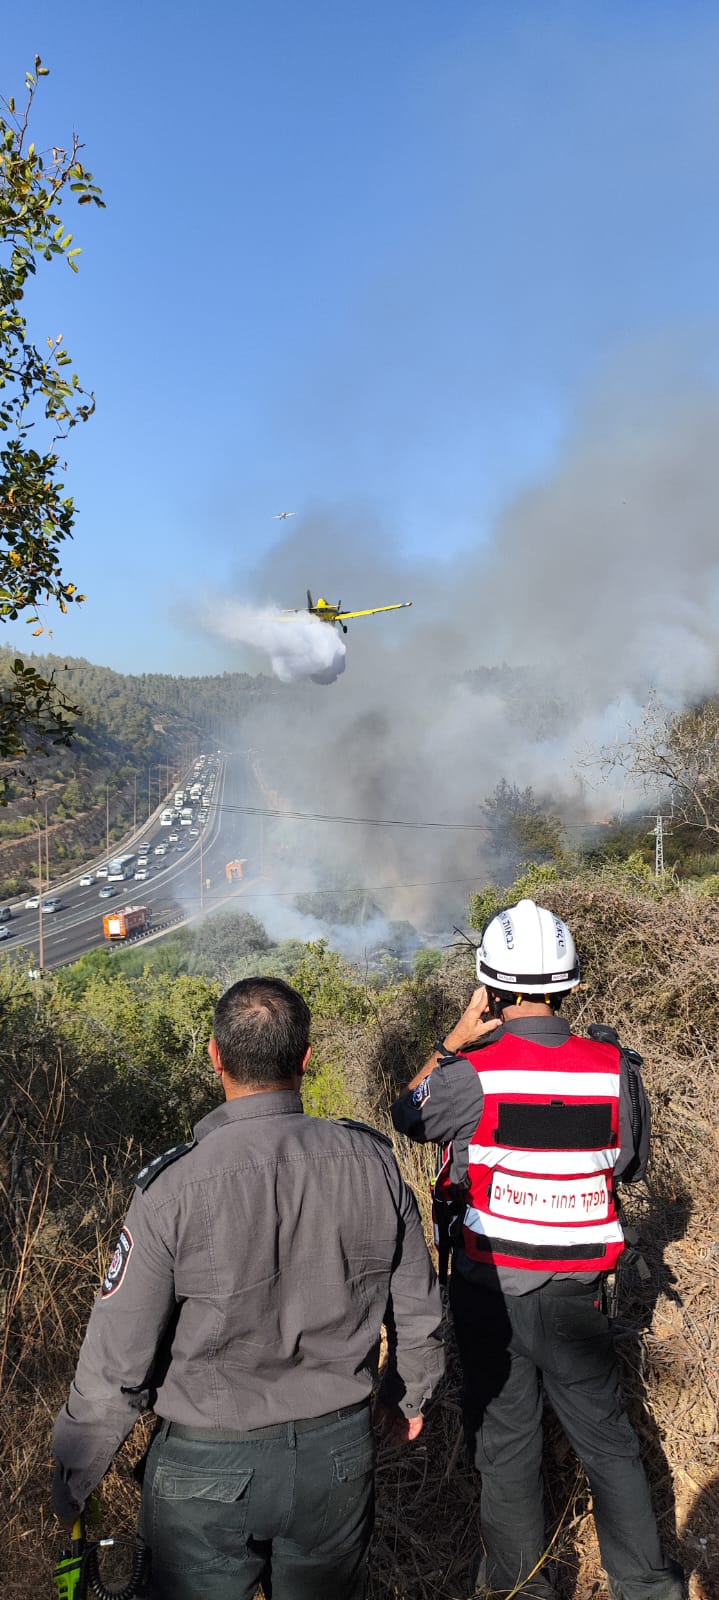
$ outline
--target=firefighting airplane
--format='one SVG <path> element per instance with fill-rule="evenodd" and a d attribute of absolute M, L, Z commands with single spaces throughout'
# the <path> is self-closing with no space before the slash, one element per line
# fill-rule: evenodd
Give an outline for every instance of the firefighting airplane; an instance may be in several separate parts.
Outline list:
<path fill-rule="evenodd" d="M 404 602 L 351 612 L 343 612 L 339 601 L 336 606 L 329 603 L 325 598 L 321 597 L 315 603 L 309 588 L 307 594 L 307 611 L 323 622 L 331 624 L 339 624 L 344 634 L 347 634 L 346 621 L 390 611 L 411 607 L 412 602 Z M 285 618 L 301 614 L 296 608 L 284 613 Z"/>
<path fill-rule="evenodd" d="M 293 517 L 296 513 L 293 511 L 284 511 L 280 513 L 275 515 L 274 520 L 284 520 L 288 518 Z"/>

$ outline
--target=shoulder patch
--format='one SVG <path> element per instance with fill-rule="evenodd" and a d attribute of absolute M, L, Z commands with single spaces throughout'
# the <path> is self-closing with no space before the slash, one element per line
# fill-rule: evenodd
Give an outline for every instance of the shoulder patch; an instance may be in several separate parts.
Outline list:
<path fill-rule="evenodd" d="M 107 1298 L 115 1294 L 122 1284 L 134 1245 L 133 1237 L 126 1226 L 121 1229 L 118 1242 L 101 1287 L 101 1295 L 103 1299 Z"/>
<path fill-rule="evenodd" d="M 135 1178 L 135 1186 L 144 1191 L 164 1169 L 172 1164 L 195 1147 L 197 1140 L 179 1143 L 156 1157 L 142 1168 Z"/>
<path fill-rule="evenodd" d="M 418 1108 L 425 1102 L 431 1098 L 431 1075 L 426 1075 L 411 1093 L 411 1100 L 413 1105 Z"/>
<path fill-rule="evenodd" d="M 348 1118 L 337 1118 L 339 1125 L 358 1130 L 370 1135 L 377 1141 L 382 1143 L 392 1150 L 393 1148 L 391 1139 L 375 1127 L 362 1121 Z"/>

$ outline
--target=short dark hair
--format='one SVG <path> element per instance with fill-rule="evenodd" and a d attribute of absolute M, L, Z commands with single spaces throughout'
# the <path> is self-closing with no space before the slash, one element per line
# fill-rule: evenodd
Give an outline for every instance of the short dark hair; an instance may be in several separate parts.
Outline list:
<path fill-rule="evenodd" d="M 310 1012 L 302 996 L 282 979 L 256 976 L 238 981 L 222 995 L 215 1008 L 213 1031 L 223 1069 L 236 1083 L 261 1086 L 291 1080 L 299 1071 L 309 1044 Z"/>

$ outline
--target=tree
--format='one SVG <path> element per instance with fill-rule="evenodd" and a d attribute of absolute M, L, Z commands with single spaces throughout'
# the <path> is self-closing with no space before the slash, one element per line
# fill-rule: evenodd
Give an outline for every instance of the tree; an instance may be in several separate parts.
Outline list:
<path fill-rule="evenodd" d="M 63 201 L 73 196 L 79 205 L 103 206 L 100 191 L 78 157 L 82 147 L 74 133 L 69 150 L 57 146 L 42 154 L 29 139 L 29 124 L 39 82 L 48 72 L 37 55 L 34 72 L 26 74 L 24 107 L 18 112 L 14 98 L 0 102 L 0 464 L 0 617 L 10 621 L 25 620 L 36 637 L 49 630 L 40 619 L 40 610 L 53 601 L 63 613 L 85 598 L 64 575 L 61 562 L 62 546 L 71 535 L 76 514 L 73 499 L 65 494 L 58 446 L 78 423 L 86 421 L 94 409 L 94 396 L 82 389 L 61 335 L 49 337 L 42 349 L 30 334 L 23 305 L 27 285 L 37 272 L 37 264 L 60 258 L 76 273 L 80 251 L 60 214 Z M 46 749 L 48 743 L 69 743 L 75 708 L 60 689 L 53 672 L 44 673 L 16 658 L 9 664 L 0 689 L 0 759 L 14 759 Z"/>
<path fill-rule="evenodd" d="M 687 826 L 698 830 L 710 840 L 719 842 L 719 699 L 714 697 L 681 712 L 671 714 L 653 694 L 650 699 L 639 727 L 631 730 L 625 740 L 605 749 L 601 758 L 605 769 L 622 768 L 655 795 L 666 794 L 674 818 Z"/>
<path fill-rule="evenodd" d="M 508 856 L 514 866 L 529 860 L 561 862 L 564 854 L 562 821 L 554 814 L 545 811 L 529 785 L 524 790 L 502 778 L 481 808 L 491 829 L 494 850 Z"/>

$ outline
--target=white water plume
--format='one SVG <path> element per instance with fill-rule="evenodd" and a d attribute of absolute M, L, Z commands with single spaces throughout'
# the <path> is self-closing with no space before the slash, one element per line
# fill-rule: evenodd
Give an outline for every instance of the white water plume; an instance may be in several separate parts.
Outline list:
<path fill-rule="evenodd" d="M 254 608 L 237 602 L 227 601 L 212 605 L 204 618 L 210 631 L 231 642 L 252 646 L 269 656 L 273 673 L 282 683 L 292 683 L 309 678 L 319 684 L 332 684 L 345 671 L 346 649 L 343 639 L 335 627 L 306 612 L 284 613 L 268 608 Z"/>

